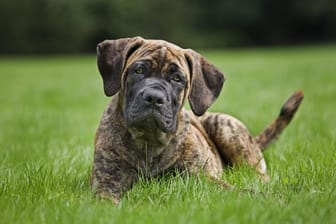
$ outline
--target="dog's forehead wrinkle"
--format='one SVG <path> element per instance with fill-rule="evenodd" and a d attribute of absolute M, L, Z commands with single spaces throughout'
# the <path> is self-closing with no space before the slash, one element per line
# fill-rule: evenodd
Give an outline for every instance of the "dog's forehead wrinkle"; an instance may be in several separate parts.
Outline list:
<path fill-rule="evenodd" d="M 161 47 L 159 51 L 158 60 L 158 64 L 160 68 L 162 68 L 166 60 L 167 54 L 167 47 Z"/>
<path fill-rule="evenodd" d="M 129 62 L 131 63 L 135 60 L 139 58 L 151 60 L 153 65 L 153 69 L 155 67 L 158 69 L 162 69 L 167 66 L 165 65 L 170 63 L 174 63 L 178 65 L 178 67 L 185 67 L 186 63 L 185 64 L 184 50 L 181 48 L 173 44 L 169 43 L 165 41 L 149 40 L 147 40 L 144 45 L 135 52 Z"/>

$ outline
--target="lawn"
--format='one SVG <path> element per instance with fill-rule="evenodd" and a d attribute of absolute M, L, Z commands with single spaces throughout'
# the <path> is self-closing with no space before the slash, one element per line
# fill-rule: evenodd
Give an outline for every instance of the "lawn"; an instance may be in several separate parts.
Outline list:
<path fill-rule="evenodd" d="M 246 167 L 235 167 L 224 172 L 223 179 L 242 189 L 252 189 L 254 193 L 242 191 L 237 192 L 225 190 L 203 177 L 166 177 L 162 179 L 142 180 L 130 191 L 123 196 L 122 202 L 118 207 L 106 201 L 98 201 L 89 190 L 89 179 L 93 156 L 93 141 L 96 128 L 103 110 L 109 99 L 103 95 L 102 84 L 96 66 L 96 60 L 94 55 L 66 57 L 38 57 L 0 58 L 0 223 L 187 223 L 334 223 L 336 219 L 336 115 L 336 46 L 290 48 L 201 51 L 207 58 L 225 72 L 227 79 L 220 97 L 209 110 L 232 114 L 242 120 L 255 135 L 277 116 L 281 106 L 290 94 L 299 88 L 305 92 L 305 98 L 295 118 L 278 141 L 265 152 L 271 182 L 265 184 L 261 183 L 254 173 Z"/>

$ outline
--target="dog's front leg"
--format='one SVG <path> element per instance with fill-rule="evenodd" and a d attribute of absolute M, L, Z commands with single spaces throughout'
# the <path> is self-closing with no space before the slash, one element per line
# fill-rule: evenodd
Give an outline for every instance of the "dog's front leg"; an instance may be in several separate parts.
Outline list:
<path fill-rule="evenodd" d="M 138 177 L 136 170 L 132 169 L 126 162 L 121 159 L 110 154 L 105 153 L 101 150 L 96 150 L 94 157 L 94 164 L 92 172 L 92 178 L 91 185 L 101 199 L 107 199 L 111 200 L 118 205 L 122 193 L 130 189 L 133 183 L 137 181 Z"/>

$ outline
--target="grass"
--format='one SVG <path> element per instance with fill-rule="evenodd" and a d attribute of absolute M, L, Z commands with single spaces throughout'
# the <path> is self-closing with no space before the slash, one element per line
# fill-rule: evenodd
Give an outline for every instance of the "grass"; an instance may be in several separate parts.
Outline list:
<path fill-rule="evenodd" d="M 233 168 L 224 172 L 223 179 L 241 188 L 253 189 L 255 193 L 226 191 L 203 177 L 167 177 L 162 179 L 142 180 L 130 191 L 125 194 L 120 205 L 116 206 L 108 202 L 95 199 L 90 190 L 88 182 L 92 163 L 94 134 L 101 114 L 109 99 L 103 95 L 102 84 L 97 70 L 94 56 L 62 57 L 44 57 L 0 58 L 0 211 L 1 223 L 225 223 L 333 223 L 336 218 L 336 191 L 336 118 L 335 114 L 336 78 L 336 46 L 325 46 L 285 49 L 255 49 L 220 51 L 206 51 L 202 52 L 211 61 L 224 71 L 227 77 L 221 96 L 210 110 L 232 114 L 247 124 L 253 134 L 257 134 L 277 115 L 282 104 L 293 91 L 301 88 L 305 93 L 305 99 L 294 120 L 276 144 L 270 147 L 265 153 L 271 181 L 263 185 L 248 167 Z"/>

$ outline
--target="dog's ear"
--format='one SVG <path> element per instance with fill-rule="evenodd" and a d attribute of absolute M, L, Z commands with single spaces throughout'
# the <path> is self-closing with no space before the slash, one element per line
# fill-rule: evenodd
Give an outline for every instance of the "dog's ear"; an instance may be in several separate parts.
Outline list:
<path fill-rule="evenodd" d="M 111 96 L 115 94 L 119 91 L 121 84 L 121 78 L 123 71 L 125 65 L 128 57 L 137 49 L 141 46 L 144 40 L 140 37 L 136 37 L 132 38 L 125 38 L 113 40 L 106 40 L 102 42 L 97 45 L 97 62 L 99 70 L 103 80 L 104 86 L 104 91 L 107 96 Z"/>
<path fill-rule="evenodd" d="M 191 76 L 191 89 L 188 97 L 191 108 L 195 115 L 199 116 L 203 115 L 208 108 L 209 108 L 219 95 L 226 77 L 213 65 L 209 63 L 206 59 L 199 54 L 192 50 L 188 49 L 185 52 L 185 56 L 188 63 Z"/>

